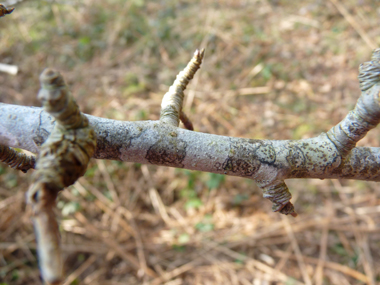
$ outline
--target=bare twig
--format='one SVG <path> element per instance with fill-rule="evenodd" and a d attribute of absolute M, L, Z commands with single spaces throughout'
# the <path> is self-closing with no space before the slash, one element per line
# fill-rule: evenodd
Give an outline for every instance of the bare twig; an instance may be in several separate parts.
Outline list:
<path fill-rule="evenodd" d="M 160 121 L 171 126 L 178 127 L 183 104 L 184 92 L 189 82 L 194 76 L 197 71 L 200 67 L 204 54 L 204 49 L 200 51 L 196 50 L 192 59 L 188 64 L 185 69 L 178 74 L 176 79 L 171 87 L 170 87 L 168 92 L 164 95 L 161 106 L 161 110 Z"/>
<path fill-rule="evenodd" d="M 9 165 L 11 168 L 15 169 L 20 170 L 25 173 L 30 169 L 34 169 L 35 167 L 36 160 L 35 156 L 30 156 L 23 153 L 20 153 L 13 149 L 12 148 L 0 145 L 0 161 L 5 163 Z"/>
<path fill-rule="evenodd" d="M 371 76 L 364 76 L 361 80 L 372 80 L 372 87 L 363 92 L 354 109 L 342 121 L 327 132 L 316 137 L 297 141 L 282 140 L 254 140 L 220 136 L 188 131 L 178 128 L 179 118 L 183 98 L 174 94 L 182 94 L 184 87 L 190 79 L 179 80 L 186 74 L 193 74 L 199 66 L 203 53 L 197 51 L 193 59 L 185 70 L 179 76 L 169 92 L 164 97 L 160 121 L 134 122 L 122 122 L 87 116 L 99 136 L 98 143 L 99 147 L 94 154 L 95 158 L 120 160 L 190 169 L 244 177 L 254 180 L 263 191 L 263 196 L 273 202 L 272 210 L 288 215 L 297 216 L 291 201 L 291 195 L 284 180 L 292 178 L 333 178 L 360 179 L 370 181 L 380 181 L 380 170 L 378 166 L 380 162 L 380 148 L 356 148 L 356 143 L 380 122 L 380 108 L 379 101 L 380 87 L 379 80 L 372 78 L 372 73 L 377 74 L 380 66 L 375 64 L 372 69 L 361 68 L 360 72 Z M 5 142 L 10 146 L 22 148 L 37 152 L 40 147 L 35 143 L 37 130 L 43 127 L 47 133 L 51 132 L 51 118 L 46 118 L 46 114 L 40 113 L 37 117 L 27 107 L 0 105 L 0 123 L 5 132 L 0 133 L 0 144 Z M 20 114 L 11 122 L 6 119 L 8 112 Z M 372 59 L 380 58 L 380 50 L 375 50 Z M 17 135 L 11 135 L 14 131 Z"/>

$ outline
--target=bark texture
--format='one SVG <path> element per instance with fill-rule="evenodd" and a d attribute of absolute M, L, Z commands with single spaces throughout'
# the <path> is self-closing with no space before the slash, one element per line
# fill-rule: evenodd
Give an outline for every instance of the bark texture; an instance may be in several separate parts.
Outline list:
<path fill-rule="evenodd" d="M 264 196 L 273 202 L 273 210 L 286 214 L 296 215 L 293 206 L 290 202 L 291 195 L 284 181 L 289 178 L 340 178 L 373 181 L 380 181 L 380 148 L 356 147 L 356 143 L 380 122 L 380 110 L 379 99 L 380 49 L 376 49 L 370 61 L 361 65 L 359 69 L 359 80 L 362 93 L 354 109 L 342 121 L 327 132 L 313 138 L 301 140 L 260 140 L 213 135 L 178 128 L 182 105 L 183 90 L 201 63 L 203 52 L 196 52 L 191 62 L 179 75 L 168 93 L 164 97 L 160 121 L 123 122 L 86 115 L 90 125 L 94 130 L 97 140 L 94 158 L 116 160 L 183 168 L 243 177 L 253 179 L 263 190 Z M 0 144 L 24 149 L 37 153 L 54 128 L 55 122 L 53 117 L 39 108 L 0 104 Z"/>

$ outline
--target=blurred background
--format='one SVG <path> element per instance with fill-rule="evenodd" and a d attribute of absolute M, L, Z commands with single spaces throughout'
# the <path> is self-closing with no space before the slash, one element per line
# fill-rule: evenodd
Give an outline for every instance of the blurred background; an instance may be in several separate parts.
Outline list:
<path fill-rule="evenodd" d="M 370 59 L 372 50 L 380 43 L 380 11 L 379 0 L 307 0 L 303 1 L 261 0 L 131 1 L 59 0 L 55 1 L 23 1 L 14 5 L 16 11 L 0 19 L 0 63 L 18 66 L 17 76 L 0 72 L 0 101 L 4 103 L 38 106 L 39 75 L 45 67 L 52 67 L 61 71 L 81 108 L 86 113 L 118 120 L 155 120 L 159 118 L 161 100 L 178 73 L 188 62 L 197 48 L 206 48 L 204 63 L 187 90 L 184 109 L 194 124 L 196 131 L 238 137 L 262 139 L 298 139 L 316 136 L 338 123 L 354 106 L 360 94 L 357 77 L 359 64 Z M 287 180 L 299 217 L 293 218 L 271 212 L 271 203 L 262 197 L 261 191 L 251 180 L 186 170 L 112 161 L 93 160 L 86 174 L 73 186 L 62 192 L 57 205 L 62 234 L 62 245 L 68 284 L 368 284 L 380 284 L 380 187 L 376 183 L 341 180 Z M 31 175 L 17 172 L 2 164 L 0 170 L 0 284 L 40 284 L 33 229 L 24 197 Z M 360 142 L 361 146 L 379 146 L 380 131 L 374 129 Z"/>

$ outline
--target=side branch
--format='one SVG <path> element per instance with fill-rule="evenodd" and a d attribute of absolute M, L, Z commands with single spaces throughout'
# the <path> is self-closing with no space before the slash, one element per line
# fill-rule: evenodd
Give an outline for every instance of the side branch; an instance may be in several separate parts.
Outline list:
<path fill-rule="evenodd" d="M 380 49 L 376 49 L 373 53 L 371 60 L 360 65 L 358 77 L 362 93 L 355 107 L 340 123 L 329 130 L 327 134 L 337 147 L 343 157 L 349 154 L 351 150 L 355 147 L 357 142 L 363 138 L 364 138 L 368 131 L 374 128 L 379 124 L 380 120 L 379 89 L 377 87 L 380 81 Z"/>
<path fill-rule="evenodd" d="M 80 111 L 78 106 L 68 90 L 62 77 L 59 73 L 47 68 L 40 76 L 41 87 L 38 97 L 43 102 L 44 110 L 57 121 L 46 141 L 42 144 L 38 155 L 36 169 L 32 177 L 32 183 L 27 193 L 28 203 L 32 208 L 33 212 L 32 218 L 37 239 L 39 263 L 44 281 L 48 284 L 60 284 L 63 277 L 63 265 L 59 246 L 60 240 L 58 225 L 54 214 L 55 202 L 58 192 L 72 184 L 85 173 L 89 161 L 95 151 L 95 133 L 89 125 L 88 120 Z"/>
<path fill-rule="evenodd" d="M 161 110 L 160 121 L 166 124 L 173 126 L 178 127 L 180 118 L 184 124 L 187 129 L 192 129 L 192 125 L 185 114 L 182 113 L 182 108 L 184 96 L 184 91 L 190 81 L 194 76 L 197 71 L 200 67 L 204 54 L 204 49 L 200 51 L 196 50 L 192 59 L 188 64 L 185 69 L 178 74 L 172 86 L 170 86 L 169 91 L 164 95 L 161 106 Z"/>
<path fill-rule="evenodd" d="M 13 149 L 9 147 L 0 145 L 0 161 L 5 163 L 9 165 L 10 167 L 15 169 L 20 170 L 25 173 L 30 169 L 34 169 L 36 161 L 34 156 L 30 156 L 23 153 L 20 153 Z"/>

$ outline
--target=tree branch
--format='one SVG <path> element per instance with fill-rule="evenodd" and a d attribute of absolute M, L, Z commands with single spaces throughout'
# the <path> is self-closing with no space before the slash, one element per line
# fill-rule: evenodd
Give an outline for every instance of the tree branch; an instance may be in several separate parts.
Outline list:
<path fill-rule="evenodd" d="M 293 207 L 289 201 L 291 196 L 284 182 L 287 178 L 332 178 L 380 181 L 380 148 L 361 147 L 355 148 L 357 142 L 379 123 L 380 116 L 378 76 L 372 75 L 380 73 L 380 65 L 378 61 L 380 50 L 376 49 L 371 62 L 361 65 L 359 78 L 362 89 L 362 94 L 355 107 L 342 121 L 327 132 L 313 138 L 300 140 L 259 140 L 229 137 L 190 131 L 177 127 L 182 106 L 179 104 L 173 117 L 173 124 L 161 119 L 157 121 L 140 121 L 136 122 L 118 121 L 86 115 L 96 134 L 97 142 L 94 158 L 125 161 L 190 169 L 243 177 L 252 179 L 263 189 L 264 195 L 274 203 L 273 210 L 286 214 L 295 214 Z M 37 153 L 42 143 L 47 139 L 55 124 L 53 118 L 40 108 L 0 104 L 0 144 L 25 149 Z"/>
<path fill-rule="evenodd" d="M 34 156 L 30 156 L 23 153 L 20 153 L 12 148 L 0 145 L 0 161 L 5 163 L 9 165 L 10 167 L 15 169 L 20 170 L 25 173 L 30 169 L 34 169 L 35 167 L 35 163 L 36 161 Z"/>
<path fill-rule="evenodd" d="M 2 17 L 8 14 L 11 14 L 13 12 L 15 8 L 8 8 L 3 5 L 4 4 L 0 4 L 0 17 Z"/>
<path fill-rule="evenodd" d="M 54 215 L 55 202 L 58 192 L 71 185 L 81 176 L 85 173 L 89 161 L 95 151 L 95 135 L 87 119 L 80 111 L 78 106 L 68 90 L 62 76 L 57 72 L 47 68 L 40 76 L 41 87 L 38 97 L 43 104 L 44 110 L 50 114 L 56 121 L 54 128 L 48 138 L 42 145 L 37 158 L 36 169 L 32 177 L 32 183 L 27 193 L 28 203 L 32 208 L 33 214 L 32 218 L 36 235 L 39 263 L 43 279 L 48 284 L 60 284 L 63 277 L 63 265 L 61 257 L 59 227 Z"/>

